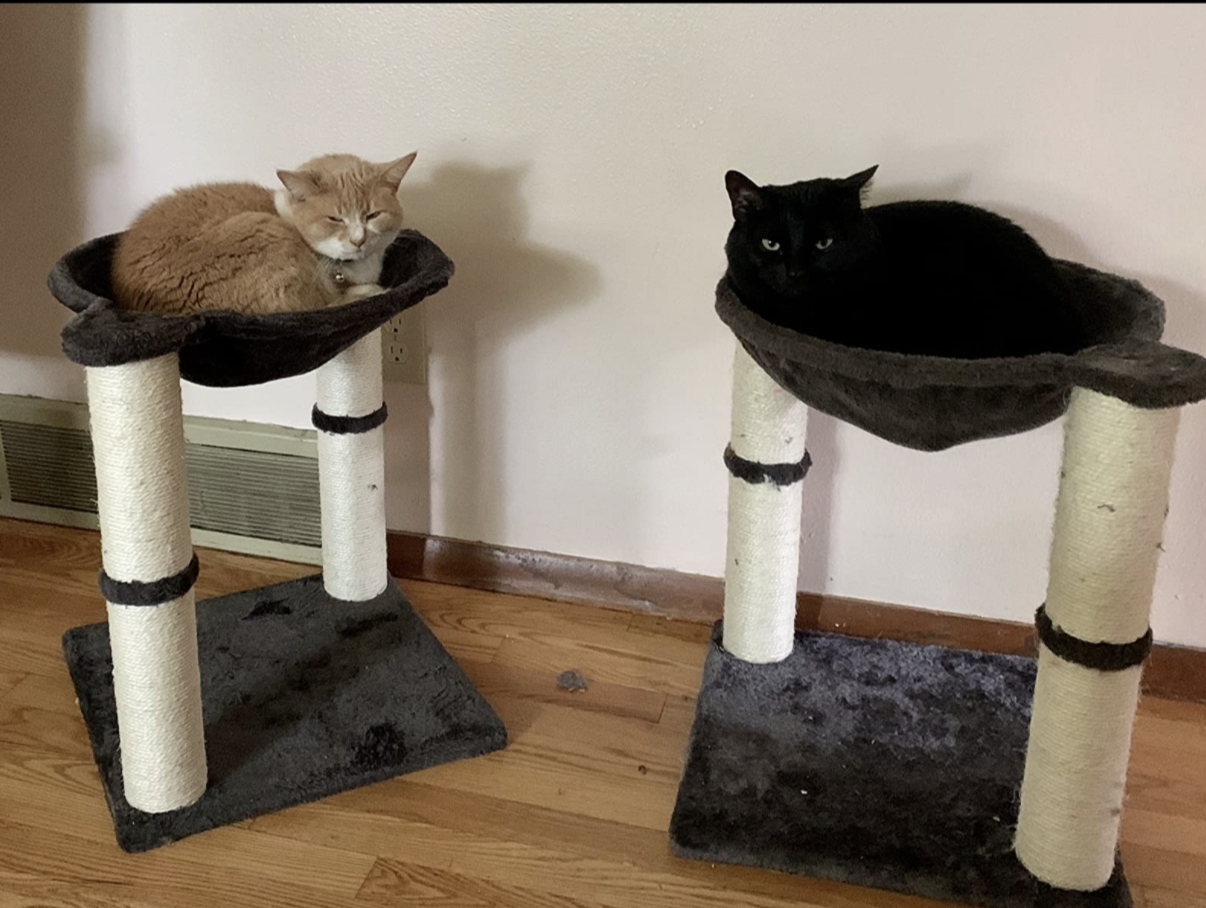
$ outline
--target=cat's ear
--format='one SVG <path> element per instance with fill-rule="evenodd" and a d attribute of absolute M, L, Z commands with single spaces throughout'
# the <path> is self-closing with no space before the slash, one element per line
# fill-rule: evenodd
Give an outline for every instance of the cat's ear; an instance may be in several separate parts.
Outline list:
<path fill-rule="evenodd" d="M 381 182 L 393 192 L 397 192 L 401 181 L 417 157 L 417 152 L 413 152 L 384 166 L 381 176 Z"/>
<path fill-rule="evenodd" d="M 296 201 L 303 201 L 308 197 L 317 194 L 321 191 L 315 175 L 305 171 L 297 171 L 277 170 L 277 176 Z"/>
<path fill-rule="evenodd" d="M 867 188 L 872 178 L 878 169 L 878 164 L 865 170 L 841 180 L 842 184 L 847 187 L 862 192 Z"/>
<path fill-rule="evenodd" d="M 761 208 L 763 203 L 762 196 L 758 186 L 751 180 L 743 174 L 735 170 L 731 170 L 726 173 L 725 178 L 726 187 L 730 198 L 733 216 L 737 220 L 742 220 L 752 212 Z"/>

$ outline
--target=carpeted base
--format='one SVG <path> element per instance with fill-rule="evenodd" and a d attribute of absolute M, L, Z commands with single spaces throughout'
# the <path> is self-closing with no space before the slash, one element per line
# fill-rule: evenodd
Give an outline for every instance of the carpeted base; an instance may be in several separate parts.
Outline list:
<path fill-rule="evenodd" d="M 103 623 L 71 629 L 62 643 L 122 849 L 131 852 L 145 851 L 200 832 L 424 768 L 497 750 L 506 745 L 506 728 L 392 583 L 370 603 L 344 603 L 326 596 L 319 575 L 197 603 L 198 629 L 210 788 L 195 805 L 165 814 L 148 814 L 132 808 L 124 800 L 107 625 Z"/>
<path fill-rule="evenodd" d="M 676 855 L 705 861 L 750 865 L 994 908 L 1128 908 L 1132 903 L 1120 866 L 1107 887 L 1089 894 L 1057 890 L 1036 881 L 1015 858 L 1011 845 L 1026 744 L 1036 663 L 1026 658 L 810 632 L 797 632 L 794 653 L 782 663 L 752 666 L 722 651 L 719 622 L 714 629 L 670 834 Z"/>

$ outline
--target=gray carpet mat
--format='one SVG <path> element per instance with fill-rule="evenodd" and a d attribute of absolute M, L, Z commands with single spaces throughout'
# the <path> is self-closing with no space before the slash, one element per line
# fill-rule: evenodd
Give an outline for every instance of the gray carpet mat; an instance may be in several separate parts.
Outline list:
<path fill-rule="evenodd" d="M 706 664 L 684 772 L 671 823 L 671 845 L 678 856 L 712 862 L 750 865 L 992 908 L 1129 908 L 1132 902 L 1120 865 L 1105 888 L 1092 893 L 1067 892 L 1038 883 L 1018 862 L 1011 849 L 1027 737 L 1036 662 L 1028 658 L 812 632 L 797 632 L 793 654 L 781 664 L 747 664 L 723 651 L 718 622 Z"/>
<path fill-rule="evenodd" d="M 381 596 L 366 603 L 344 603 L 326 596 L 319 575 L 204 601 L 196 605 L 209 778 L 209 789 L 195 805 L 165 814 L 147 814 L 129 806 L 123 795 L 108 629 L 105 623 L 75 628 L 64 634 L 63 647 L 121 847 L 130 852 L 145 851 L 200 832 L 443 763 L 479 755 L 505 747 L 507 730 L 392 582 Z"/>

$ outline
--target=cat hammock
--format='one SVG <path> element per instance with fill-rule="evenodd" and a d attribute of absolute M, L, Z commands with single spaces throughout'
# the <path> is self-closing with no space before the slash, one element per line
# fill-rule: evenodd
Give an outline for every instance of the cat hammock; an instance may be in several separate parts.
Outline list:
<path fill-rule="evenodd" d="M 724 614 L 714 631 L 669 835 L 680 857 L 765 867 L 995 908 L 1116 908 L 1132 905 L 1116 849 L 1131 736 L 1144 660 L 1150 648 L 1149 610 L 1164 519 L 1179 406 L 1206 399 L 1206 358 L 1162 344 L 1163 304 L 1137 283 L 1072 263 L 1058 263 L 1095 334 L 1079 353 L 982 360 L 941 359 L 843 347 L 778 327 L 745 308 L 726 279 L 718 285 L 716 310 L 738 339 L 734 371 L 731 441 L 724 458 L 731 472 Z M 1037 614 L 1038 659 L 795 630 L 802 481 L 811 465 L 804 439 L 809 406 L 898 444 L 925 451 L 1022 432 L 1067 415 L 1046 602 Z"/>
<path fill-rule="evenodd" d="M 123 310 L 113 305 L 109 274 L 117 235 L 93 240 L 64 255 L 49 277 L 51 293 L 77 314 L 62 331 L 67 358 L 86 367 L 102 546 L 101 591 L 107 602 L 108 622 L 68 630 L 62 643 L 122 849 L 141 852 L 195 833 L 438 764 L 505 747 L 506 729 L 388 577 L 385 537 L 381 326 L 394 315 L 445 287 L 453 264 L 434 244 L 415 231 L 404 231 L 386 253 L 379 295 L 325 310 L 250 316 L 221 312 L 175 317 Z M 194 604 L 198 567 L 190 539 L 180 378 L 211 386 L 252 385 L 315 370 L 323 573 Z"/>

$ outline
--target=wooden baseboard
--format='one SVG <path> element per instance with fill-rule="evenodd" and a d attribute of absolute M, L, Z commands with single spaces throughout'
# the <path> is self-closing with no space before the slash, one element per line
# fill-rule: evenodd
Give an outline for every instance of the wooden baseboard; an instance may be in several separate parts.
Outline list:
<path fill-rule="evenodd" d="M 396 577 L 624 610 L 695 623 L 712 623 L 722 615 L 723 585 L 721 578 L 424 535 L 391 531 L 388 535 L 389 568 Z M 1032 625 L 943 613 L 918 608 L 800 592 L 798 596 L 797 627 L 1002 653 L 1033 655 L 1036 649 Z M 1172 699 L 1206 702 L 1206 650 L 1157 643 L 1144 670 L 1144 692 Z"/>

